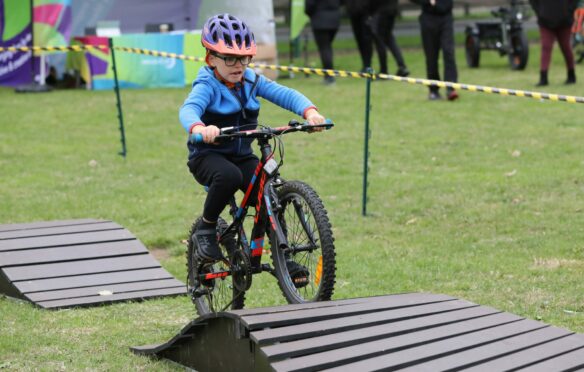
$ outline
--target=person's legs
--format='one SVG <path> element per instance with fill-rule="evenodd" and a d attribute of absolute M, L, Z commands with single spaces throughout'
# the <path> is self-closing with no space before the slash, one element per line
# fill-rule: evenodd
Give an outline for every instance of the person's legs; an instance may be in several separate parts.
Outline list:
<path fill-rule="evenodd" d="M 452 16 L 447 16 L 443 21 L 441 26 L 440 39 L 441 48 L 443 53 L 444 67 L 444 77 L 445 81 L 453 82 L 457 82 L 458 75 L 457 72 L 457 67 L 455 58 L 455 54 L 454 33 Z"/>
<path fill-rule="evenodd" d="M 437 31 L 436 22 L 433 16 L 428 16 L 423 13 L 420 17 L 420 21 L 422 41 L 425 57 L 426 64 L 427 78 L 433 80 L 439 80 L 440 78 L 438 63 L 440 42 L 439 35 Z M 431 94 L 430 98 L 437 98 L 439 88 L 435 86 L 431 86 L 429 89 Z"/>
<path fill-rule="evenodd" d="M 371 17 L 368 23 L 368 27 L 370 28 L 371 32 L 378 56 L 380 65 L 379 72 L 383 74 L 388 74 L 387 56 L 385 44 L 380 29 L 383 30 L 382 26 L 383 28 L 380 12 Z"/>
<path fill-rule="evenodd" d="M 254 175 L 256 167 L 257 167 L 259 160 L 256 155 L 248 155 L 250 156 L 241 157 L 232 159 L 234 163 L 239 169 L 242 175 L 242 181 L 241 185 L 240 190 L 245 193 Z M 250 195 L 252 205 L 255 197 L 256 196 Z"/>
<path fill-rule="evenodd" d="M 325 69 L 333 69 L 333 55 L 330 35 L 329 30 L 313 30 L 314 37 L 316 42 L 321 60 L 322 66 Z"/>
<path fill-rule="evenodd" d="M 383 37 L 383 41 L 391 53 L 398 67 L 397 75 L 401 76 L 405 76 L 409 75 L 404 59 L 398 44 L 394 36 L 393 31 L 395 20 L 396 15 L 392 13 L 382 12 L 380 14 L 381 23 L 380 21 L 378 29 L 379 34 Z"/>
<path fill-rule="evenodd" d="M 575 63 L 574 56 L 571 44 L 571 27 L 564 27 L 556 30 L 556 36 L 565 61 L 567 73 L 567 77 L 566 84 L 573 84 L 576 82 L 575 67 Z"/>
<path fill-rule="evenodd" d="M 551 30 L 544 27 L 540 26 L 541 51 L 540 66 L 540 80 L 537 86 L 544 86 L 548 85 L 548 72 L 550 64 L 554 41 L 555 41 L 555 33 Z"/>
<path fill-rule="evenodd" d="M 458 77 L 455 56 L 454 30 L 453 23 L 453 19 L 451 15 L 442 18 L 440 34 L 440 43 L 443 54 L 444 66 L 444 80 L 448 82 L 457 82 Z M 453 100 L 457 99 L 458 95 L 454 89 L 448 87 L 448 99 Z"/>
<path fill-rule="evenodd" d="M 315 39 L 319 52 L 322 64 L 323 69 L 334 69 L 333 60 L 333 54 L 332 43 L 336 34 L 337 30 L 313 30 Z M 335 80 L 333 76 L 325 76 L 324 79 L 325 83 L 333 83 Z"/>
<path fill-rule="evenodd" d="M 191 160 L 188 164 L 191 172 L 196 180 L 202 185 L 208 186 L 208 191 L 204 206 L 202 223 L 197 227 L 197 231 L 192 238 L 197 241 L 199 255 L 204 258 L 215 260 L 222 258 L 217 242 L 216 231 L 216 226 L 219 216 L 235 192 L 243 187 L 243 181 L 244 177 L 240 168 L 226 157 L 220 154 L 211 153 Z"/>
<path fill-rule="evenodd" d="M 366 19 L 365 15 L 361 14 L 350 15 L 350 20 L 352 28 L 357 44 L 360 55 L 362 60 L 362 66 L 364 71 L 367 67 L 371 67 L 371 63 L 373 51 L 372 40 L 372 36 L 370 31 L 365 23 Z"/>

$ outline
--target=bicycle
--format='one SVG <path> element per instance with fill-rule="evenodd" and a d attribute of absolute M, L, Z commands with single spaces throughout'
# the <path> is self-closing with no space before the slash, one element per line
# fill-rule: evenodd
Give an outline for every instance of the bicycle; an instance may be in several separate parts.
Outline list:
<path fill-rule="evenodd" d="M 284 150 L 281 136 L 293 132 L 310 132 L 317 128 L 331 129 L 335 124 L 327 120 L 326 124 L 314 125 L 302 124 L 293 120 L 286 126 L 274 128 L 263 126 L 253 130 L 241 131 L 232 127 L 223 129 L 215 141 L 220 142 L 244 139 L 257 139 L 261 157 L 253 177 L 239 206 L 233 196 L 230 201 L 229 214 L 233 221 L 229 224 L 220 217 L 217 226 L 218 242 L 224 258 L 214 262 L 206 262 L 197 256 L 197 246 L 192 236 L 203 217 L 198 218 L 192 226 L 189 235 L 187 253 L 187 289 L 199 315 L 232 309 L 244 308 L 245 293 L 252 285 L 252 276 L 266 271 L 276 277 L 280 288 L 288 303 L 298 303 L 330 300 L 334 290 L 336 268 L 334 239 L 327 213 L 319 196 L 308 184 L 300 181 L 287 181 L 281 178 L 279 170 L 283 164 Z M 244 224 L 251 201 L 249 197 L 257 192 L 252 232 L 249 240 Z M 264 249 L 263 242 L 266 232 L 269 237 L 272 265 L 261 262 Z M 191 140 L 202 142 L 201 134 L 192 136 Z M 279 163 L 274 157 L 277 149 L 280 158 Z"/>

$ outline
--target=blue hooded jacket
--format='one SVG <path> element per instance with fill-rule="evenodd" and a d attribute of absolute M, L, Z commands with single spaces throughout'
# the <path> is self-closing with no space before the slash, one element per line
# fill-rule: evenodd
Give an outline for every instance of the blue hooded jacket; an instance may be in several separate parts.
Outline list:
<path fill-rule="evenodd" d="M 252 69 L 248 68 L 244 71 L 243 83 L 237 83 L 235 87 L 230 89 L 215 76 L 214 70 L 206 66 L 200 69 L 197 77 L 193 83 L 192 90 L 179 111 L 179 119 L 184 129 L 189 133 L 192 127 L 197 124 L 214 125 L 220 128 L 233 127 L 249 130 L 256 128 L 260 105 L 259 96 L 302 117 L 308 108 L 315 107 L 311 101 L 296 90 L 281 85 L 261 75 L 256 74 Z M 239 139 L 234 141 L 217 145 L 207 144 L 195 144 L 187 141 L 189 152 L 189 160 L 210 151 L 235 156 L 244 156 L 252 153 L 251 145 L 252 139 Z"/>

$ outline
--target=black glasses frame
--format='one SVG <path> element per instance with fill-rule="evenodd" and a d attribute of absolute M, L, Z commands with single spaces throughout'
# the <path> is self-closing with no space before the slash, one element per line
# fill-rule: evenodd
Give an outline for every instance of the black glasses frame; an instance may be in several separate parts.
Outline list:
<path fill-rule="evenodd" d="M 242 66 L 246 66 L 250 64 L 252 60 L 252 56 L 227 56 L 219 54 L 214 52 L 212 55 L 224 61 L 226 66 L 231 67 L 236 65 L 237 61 L 239 61 Z"/>

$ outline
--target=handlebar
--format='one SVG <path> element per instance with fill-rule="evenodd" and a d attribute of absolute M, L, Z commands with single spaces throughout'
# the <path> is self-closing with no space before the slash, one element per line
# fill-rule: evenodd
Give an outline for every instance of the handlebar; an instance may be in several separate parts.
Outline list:
<path fill-rule="evenodd" d="M 219 143 L 227 142 L 236 138 L 250 138 L 255 139 L 260 138 L 267 139 L 284 134 L 288 133 L 301 131 L 306 132 L 312 132 L 316 128 L 322 128 L 328 130 L 334 127 L 334 123 L 329 119 L 326 119 L 325 123 L 321 124 L 312 125 L 305 121 L 306 122 L 301 123 L 295 120 L 290 121 L 287 126 L 277 127 L 263 127 L 252 130 L 246 130 L 240 131 L 233 127 L 221 128 L 220 135 L 215 137 L 214 142 Z M 189 140 L 193 143 L 203 143 L 203 136 L 199 133 L 194 133 L 190 135 Z"/>

